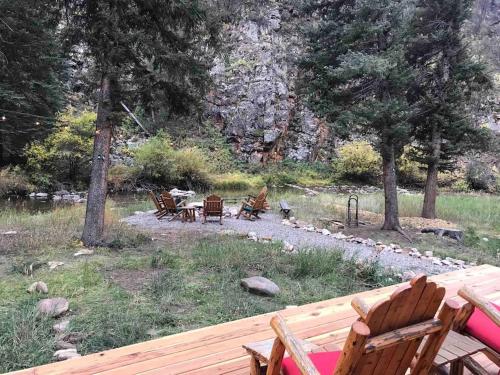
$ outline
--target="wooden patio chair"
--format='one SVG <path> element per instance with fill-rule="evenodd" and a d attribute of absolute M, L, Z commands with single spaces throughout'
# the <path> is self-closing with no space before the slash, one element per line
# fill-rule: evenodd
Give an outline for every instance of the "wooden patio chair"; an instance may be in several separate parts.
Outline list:
<path fill-rule="evenodd" d="M 242 213 L 248 219 L 252 220 L 252 216 L 257 217 L 255 218 L 260 218 L 259 215 L 262 211 L 266 209 L 267 187 L 264 187 L 261 191 L 257 197 L 253 198 L 250 197 L 247 201 L 243 201 L 240 209 L 236 217 L 238 220 Z"/>
<path fill-rule="evenodd" d="M 186 200 L 183 200 L 179 202 L 176 202 L 172 195 L 168 192 L 162 192 L 160 199 L 164 206 L 164 211 L 158 216 L 158 220 L 165 216 L 170 214 L 174 216 L 169 220 L 173 220 L 176 216 L 177 218 L 182 212 L 182 207 L 185 206 Z"/>
<path fill-rule="evenodd" d="M 219 221 L 221 226 L 223 223 L 223 202 L 225 201 L 218 196 L 213 194 L 205 198 L 203 202 L 203 209 L 202 214 L 204 219 L 203 224 L 207 223 L 207 216 L 214 216 L 219 217 Z"/>
<path fill-rule="evenodd" d="M 425 375 L 430 374 L 434 359 L 449 330 L 459 310 L 459 304 L 452 300 L 446 301 L 436 317 L 437 312 L 445 294 L 445 289 L 437 286 L 434 282 L 427 282 L 426 276 L 417 276 L 408 284 L 397 289 L 388 299 L 378 302 L 370 308 L 358 297 L 353 300 L 352 305 L 361 317 L 352 325 L 342 350 L 310 353 L 304 349 L 301 341 L 296 338 L 279 315 L 272 318 L 271 325 L 277 336 L 273 343 L 268 362 L 266 375 L 295 375 L 299 374 L 316 375 L 373 375 L 404 375 L 409 368 L 411 374 Z M 252 354 L 251 375 L 260 374 L 260 362 L 263 358 Z M 416 353 L 425 337 L 420 353 Z M 285 349 L 290 357 L 284 359 Z"/>
<path fill-rule="evenodd" d="M 154 192 L 150 190 L 148 191 L 148 195 L 155 205 L 157 211 L 155 212 L 154 213 L 157 218 L 162 214 L 165 209 L 165 207 L 162 201 L 158 199 L 158 198 Z"/>
<path fill-rule="evenodd" d="M 461 309 L 454 324 L 454 330 L 458 332 L 466 335 L 486 345 L 486 349 L 481 352 L 500 368 L 500 306 L 493 303 L 478 295 L 470 288 L 464 286 L 458 291 L 458 295 L 468 302 Z M 461 362 L 474 374 L 482 375 L 488 373 L 473 357 L 467 357 Z"/>

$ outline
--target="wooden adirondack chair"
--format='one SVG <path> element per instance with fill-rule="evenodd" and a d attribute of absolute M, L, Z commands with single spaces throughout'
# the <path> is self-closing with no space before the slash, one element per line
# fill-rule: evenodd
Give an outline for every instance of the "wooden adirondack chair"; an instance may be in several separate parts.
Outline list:
<path fill-rule="evenodd" d="M 158 219 L 159 219 L 167 215 L 171 214 L 174 216 L 169 220 L 171 220 L 178 216 L 182 213 L 182 208 L 185 204 L 186 200 L 183 200 L 177 203 L 176 202 L 175 200 L 169 192 L 162 192 L 160 199 L 164 206 L 164 210 L 162 212 L 158 217 L 157 215 Z"/>
<path fill-rule="evenodd" d="M 465 299 L 468 303 L 461 308 L 454 325 L 454 330 L 458 332 L 466 335 L 485 344 L 487 348 L 481 352 L 500 368 L 500 306 L 494 304 L 482 297 L 478 295 L 470 288 L 464 286 L 458 291 L 458 295 Z M 476 360 L 471 357 L 467 357 L 461 362 L 474 374 L 483 375 L 488 373 Z M 498 373 L 500 375 L 500 369 Z"/>
<path fill-rule="evenodd" d="M 207 216 L 218 216 L 219 218 L 220 225 L 224 224 L 223 223 L 223 202 L 225 201 L 216 195 L 211 195 L 204 199 L 203 204 L 203 217 L 204 219 L 203 224 L 207 223 Z"/>
<path fill-rule="evenodd" d="M 342 350 L 331 352 L 319 352 L 307 354 L 301 343 L 288 328 L 284 320 L 278 315 L 271 320 L 271 325 L 278 337 L 274 341 L 268 364 L 266 375 L 294 375 L 298 374 L 317 375 L 404 375 L 409 368 L 411 374 L 426 375 L 430 373 L 433 361 L 450 328 L 459 310 L 459 304 L 452 300 L 447 300 L 436 318 L 436 314 L 445 294 L 445 289 L 437 286 L 434 282 L 427 282 L 426 276 L 418 276 L 407 285 L 399 288 L 387 299 L 377 303 L 370 308 L 359 298 L 352 300 L 352 306 L 361 316 L 352 326 Z M 259 359 L 252 358 L 252 374 L 259 374 L 256 364 Z M 421 351 L 417 355 L 417 350 L 425 337 L 426 339 Z M 290 357 L 283 359 L 285 350 L 289 353 Z"/>
<path fill-rule="evenodd" d="M 157 211 L 153 213 L 157 216 L 157 219 L 162 214 L 165 209 L 165 207 L 162 201 L 160 201 L 154 193 L 154 192 L 150 190 L 148 193 L 149 196 L 155 205 Z"/>
<path fill-rule="evenodd" d="M 250 198 L 246 201 L 243 201 L 240 209 L 236 217 L 238 220 L 242 213 L 248 219 L 252 220 L 252 216 L 259 218 L 259 213 L 266 208 L 267 188 L 268 187 L 264 187 L 256 198 Z"/>

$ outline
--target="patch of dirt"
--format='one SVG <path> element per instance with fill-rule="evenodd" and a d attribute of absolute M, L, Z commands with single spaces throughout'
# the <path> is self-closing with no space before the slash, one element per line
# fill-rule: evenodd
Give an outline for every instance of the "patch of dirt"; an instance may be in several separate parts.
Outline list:
<path fill-rule="evenodd" d="M 150 283 L 154 278 L 156 276 L 160 274 L 161 270 L 150 269 L 144 270 L 117 269 L 107 272 L 105 277 L 110 281 L 118 285 L 129 292 L 133 293 L 138 292 L 142 290 L 146 284 Z"/>
<path fill-rule="evenodd" d="M 429 227 L 450 228 L 456 229 L 458 226 L 451 222 L 445 220 L 439 219 L 428 219 L 420 217 L 400 217 L 400 223 L 403 228 L 409 227 L 411 228 L 420 229 Z M 378 214 L 370 211 L 358 210 L 359 220 L 372 224 L 378 224 L 382 225 L 384 218 L 383 214 Z M 341 213 L 345 215 L 346 208 L 341 205 L 334 205 L 335 212 Z"/>

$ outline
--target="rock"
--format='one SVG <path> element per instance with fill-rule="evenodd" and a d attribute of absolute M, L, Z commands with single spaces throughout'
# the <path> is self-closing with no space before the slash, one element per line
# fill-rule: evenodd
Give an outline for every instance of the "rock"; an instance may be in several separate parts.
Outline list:
<path fill-rule="evenodd" d="M 51 271 L 52 270 L 53 270 L 60 266 L 64 265 L 64 262 L 54 261 L 50 261 L 47 263 Z"/>
<path fill-rule="evenodd" d="M 404 271 L 402 275 L 402 279 L 403 281 L 407 281 L 413 279 L 416 275 L 417 274 L 413 271 Z"/>
<path fill-rule="evenodd" d="M 12 235 L 16 235 L 17 233 L 17 231 L 16 231 L 10 230 L 12 231 L 7 231 L 2 233 L 2 235 L 10 236 Z"/>
<path fill-rule="evenodd" d="M 354 237 L 356 238 L 352 238 L 350 241 L 350 242 L 362 244 L 364 240 L 365 239 L 358 237 Z"/>
<path fill-rule="evenodd" d="M 442 264 L 441 260 L 437 259 L 433 259 L 432 263 L 435 265 L 442 265 Z"/>
<path fill-rule="evenodd" d="M 252 293 L 261 295 L 272 296 L 276 295 L 280 292 L 279 288 L 275 283 L 268 279 L 261 276 L 252 276 L 254 277 L 245 278 L 241 280 L 241 286 L 246 290 Z"/>
<path fill-rule="evenodd" d="M 48 292 L 48 288 L 46 284 L 42 281 L 39 281 L 32 283 L 28 289 L 26 290 L 30 293 L 34 293 L 35 292 L 47 294 Z"/>
<path fill-rule="evenodd" d="M 79 343 L 85 339 L 89 335 L 78 332 L 71 332 L 60 338 L 64 341 L 70 343 L 75 344 Z"/>
<path fill-rule="evenodd" d="M 327 229 L 323 229 L 322 228 L 321 233 L 326 236 L 331 235 L 331 232 Z"/>
<path fill-rule="evenodd" d="M 338 233 L 333 233 L 331 236 L 337 239 L 338 239 L 342 240 L 347 238 L 347 236 L 341 232 L 336 232 Z"/>
<path fill-rule="evenodd" d="M 56 349 L 60 350 L 61 349 L 76 349 L 76 345 L 65 341 L 63 340 L 58 340 L 55 345 Z"/>
<path fill-rule="evenodd" d="M 441 263 L 444 265 L 451 266 L 452 264 L 452 262 L 448 260 L 444 259 L 446 260 L 441 260 Z"/>
<path fill-rule="evenodd" d="M 425 251 L 424 254 L 426 257 L 433 257 L 433 251 Z"/>
<path fill-rule="evenodd" d="M 37 311 L 42 314 L 52 317 L 56 317 L 61 315 L 68 311 L 69 307 L 69 302 L 64 298 L 58 297 L 56 298 L 51 298 L 40 300 L 37 305 Z"/>
<path fill-rule="evenodd" d="M 369 238 L 365 241 L 367 242 L 365 243 L 367 246 L 374 247 L 376 246 L 376 242 L 373 240 Z"/>
<path fill-rule="evenodd" d="M 256 233 L 254 232 L 249 232 L 247 236 L 248 238 L 249 239 L 253 241 L 258 241 L 258 238 Z"/>
<path fill-rule="evenodd" d="M 482 240 L 486 242 L 490 241 L 489 240 L 487 237 L 483 237 Z"/>
<path fill-rule="evenodd" d="M 83 255 L 91 255 L 95 252 L 94 251 L 93 249 L 82 248 L 84 249 L 81 249 L 73 255 L 76 257 Z"/>
<path fill-rule="evenodd" d="M 398 248 L 394 249 L 393 250 L 394 253 L 399 253 L 397 254 L 402 253 L 402 249 Z"/>
<path fill-rule="evenodd" d="M 60 361 L 81 357 L 81 355 L 77 352 L 76 348 L 70 348 L 68 349 L 61 349 L 57 351 L 53 354 L 53 356 L 56 360 Z"/>
<path fill-rule="evenodd" d="M 48 197 L 48 193 L 38 192 L 40 193 L 36 193 L 35 196 L 38 199 L 46 199 Z"/>
<path fill-rule="evenodd" d="M 62 333 L 67 332 L 70 321 L 69 319 L 65 319 L 67 320 L 63 320 L 53 325 L 53 330 L 57 333 Z"/>
<path fill-rule="evenodd" d="M 284 241 L 283 244 L 283 250 L 287 252 L 293 252 L 294 250 L 294 245 L 286 241 Z"/>

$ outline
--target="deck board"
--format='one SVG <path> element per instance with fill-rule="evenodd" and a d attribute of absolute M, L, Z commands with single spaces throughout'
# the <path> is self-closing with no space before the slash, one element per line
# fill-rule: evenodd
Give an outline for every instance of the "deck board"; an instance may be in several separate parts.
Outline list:
<path fill-rule="evenodd" d="M 161 374 L 239 374 L 248 373 L 248 358 L 241 345 L 247 343 L 272 338 L 274 335 L 269 325 L 270 317 L 276 313 L 270 313 L 252 317 L 164 337 L 154 340 L 93 354 L 69 361 L 55 363 L 15 372 L 16 375 L 38 374 L 92 374 L 113 375 L 142 374 L 146 375 Z M 333 343 L 342 345 L 350 326 L 357 316 L 349 304 L 354 295 L 342 297 L 301 306 L 280 311 L 293 331 L 301 338 L 308 339 L 317 344 L 323 345 Z M 448 298 L 457 298 L 457 291 L 464 284 L 469 285 L 482 295 L 494 301 L 500 301 L 500 268 L 486 265 L 453 272 L 432 277 L 433 280 L 446 287 Z M 398 285 L 356 294 L 367 300 L 370 304 L 389 295 Z"/>

